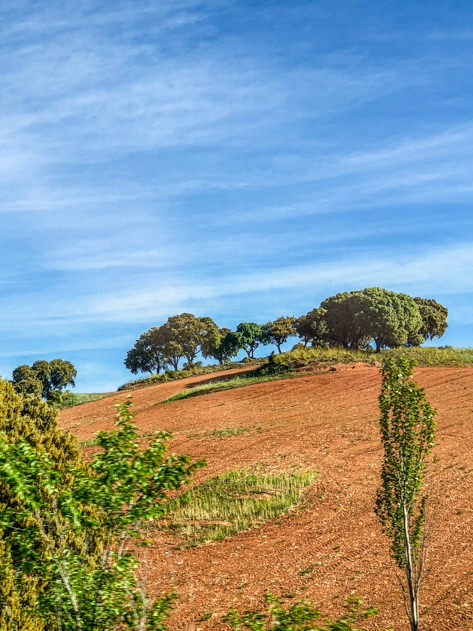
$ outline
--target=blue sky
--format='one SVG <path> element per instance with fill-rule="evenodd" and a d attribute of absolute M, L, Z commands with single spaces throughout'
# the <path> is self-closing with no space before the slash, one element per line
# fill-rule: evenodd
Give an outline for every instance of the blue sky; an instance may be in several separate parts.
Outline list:
<path fill-rule="evenodd" d="M 450 328 L 440 343 L 473 346 L 473 6 L 470 2 L 310 1 L 85 0 L 67 3 L 3 0 L 0 6 L 1 36 L 0 161 L 0 288 L 0 374 L 8 378 L 16 365 L 60 356 L 78 366 L 78 391 L 111 390 L 132 377 L 123 366 L 123 356 L 142 332 L 183 311 L 212 316 L 222 327 L 249 320 L 264 322 L 284 314 L 301 315 L 338 291 L 374 286 L 435 298 L 450 308 Z"/>

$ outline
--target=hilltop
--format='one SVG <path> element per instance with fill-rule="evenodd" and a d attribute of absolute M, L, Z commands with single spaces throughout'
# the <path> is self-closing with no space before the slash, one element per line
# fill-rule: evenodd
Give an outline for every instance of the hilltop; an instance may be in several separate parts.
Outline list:
<path fill-rule="evenodd" d="M 251 607 L 259 603 L 266 590 L 288 599 L 307 597 L 329 609 L 339 610 L 341 598 L 353 591 L 380 608 L 380 615 L 370 622 L 372 630 L 390 625 L 400 630 L 405 628 L 401 599 L 388 555 L 388 544 L 373 513 L 374 495 L 378 484 L 381 453 L 377 422 L 380 379 L 377 367 L 360 363 L 337 365 L 335 371 L 307 374 L 160 404 L 185 389 L 218 376 L 206 375 L 151 386 L 132 392 L 137 425 L 145 441 L 150 432 L 167 429 L 172 432 L 171 450 L 207 460 L 207 467 L 195 474 L 195 483 L 244 466 L 270 472 L 317 471 L 317 479 L 309 486 L 301 504 L 283 516 L 223 540 L 191 548 L 180 547 L 181 541 L 168 532 L 153 531 L 153 547 L 148 561 L 152 582 L 161 590 L 174 587 L 180 597 L 170 627 L 177 630 L 189 629 L 190 611 L 194 610 L 196 629 L 211 629 L 228 606 Z M 438 409 L 437 441 L 426 483 L 432 499 L 429 568 L 422 597 L 424 626 L 432 631 L 456 630 L 473 627 L 473 601 L 471 585 L 473 518 L 473 496 L 471 454 L 473 446 L 473 370 L 461 367 L 426 367 L 417 369 L 416 377 L 432 405 Z M 126 391 L 110 397 L 61 411 L 61 426 L 71 430 L 88 451 L 93 432 L 113 427 L 116 401 L 126 399 Z"/>

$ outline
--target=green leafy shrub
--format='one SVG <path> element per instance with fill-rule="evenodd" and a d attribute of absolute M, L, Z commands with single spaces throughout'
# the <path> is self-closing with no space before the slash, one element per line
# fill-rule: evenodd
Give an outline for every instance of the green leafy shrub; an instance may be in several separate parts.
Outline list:
<path fill-rule="evenodd" d="M 0 546 L 5 552 L 0 561 L 0 574 L 8 581 L 0 590 L 4 606 L 0 610 L 1 628 L 10 629 L 73 631 L 161 630 L 174 597 L 170 594 L 162 597 L 150 597 L 139 582 L 137 574 L 139 547 L 145 544 L 145 524 L 150 520 L 161 518 L 167 510 L 169 491 L 179 489 L 201 462 L 193 463 L 186 456 L 166 455 L 169 434 L 159 432 L 144 451 L 132 421 L 129 399 L 118 407 L 117 429 L 109 432 L 99 432 L 96 439 L 98 450 L 90 464 L 84 463 L 79 456 L 72 437 L 55 429 L 56 414 L 44 404 L 30 400 L 23 403 L 5 386 L 0 407 L 4 422 L 0 424 L 0 499 L 2 506 L 0 525 Z M 35 427 L 29 420 L 36 408 Z M 29 428 L 36 432 L 36 438 L 29 433 Z M 8 432 L 13 423 L 14 432 Z"/>

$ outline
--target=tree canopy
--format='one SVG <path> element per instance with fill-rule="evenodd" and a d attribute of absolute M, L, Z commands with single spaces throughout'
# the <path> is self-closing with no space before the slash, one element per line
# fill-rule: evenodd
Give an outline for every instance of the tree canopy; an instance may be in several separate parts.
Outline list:
<path fill-rule="evenodd" d="M 205 358 L 214 357 L 221 365 L 238 354 L 239 349 L 238 340 L 230 329 L 224 327 L 218 329 L 216 334 L 213 332 L 205 337 L 201 349 L 202 353 Z"/>
<path fill-rule="evenodd" d="M 75 385 L 75 378 L 77 375 L 77 371 L 72 363 L 66 360 L 59 359 L 55 359 L 49 362 L 45 360 L 39 360 L 34 362 L 32 366 L 26 365 L 21 365 L 14 369 L 12 375 L 12 382 L 17 392 L 39 396 L 50 401 L 57 399 L 68 385 Z"/>
<path fill-rule="evenodd" d="M 254 353 L 256 349 L 261 343 L 267 343 L 267 338 L 262 326 L 253 322 L 243 322 L 237 325 L 235 339 L 240 348 L 244 349 L 249 358 L 254 358 Z"/>
<path fill-rule="evenodd" d="M 392 292 L 378 287 L 373 287 L 357 292 L 353 292 L 353 298 L 355 309 L 353 320 L 355 326 L 364 340 L 374 340 L 377 352 L 386 347 L 398 347 L 406 344 L 410 336 L 419 330 L 423 322 L 417 305 L 413 298 L 405 294 Z"/>
<path fill-rule="evenodd" d="M 360 329 L 355 319 L 358 308 L 357 292 L 343 292 L 327 298 L 320 305 L 324 312 L 324 317 L 327 329 L 326 336 L 328 342 L 348 348 L 359 348 L 367 341 L 366 337 Z"/>
<path fill-rule="evenodd" d="M 168 433 L 158 431 L 144 450 L 132 420 L 131 401 L 120 404 L 116 430 L 98 433 L 96 440 L 98 449 L 88 464 L 80 457 L 75 438 L 69 433 L 57 430 L 57 413 L 40 399 L 22 399 L 8 382 L 0 380 L 0 503 L 2 507 L 0 523 L 0 628 L 21 631 L 98 631 L 104 629 L 146 629 L 160 631 L 173 598 L 171 594 L 160 596 L 145 592 L 139 581 L 137 551 L 144 543 L 144 526 L 149 520 L 161 518 L 166 511 L 170 491 L 178 489 L 203 462 L 192 462 L 188 456 L 167 455 Z"/>
<path fill-rule="evenodd" d="M 328 333 L 327 323 L 325 318 L 326 312 L 323 308 L 319 307 L 298 318 L 295 324 L 295 331 L 299 337 L 303 340 L 306 347 L 308 343 L 317 344 L 326 342 Z"/>
<path fill-rule="evenodd" d="M 312 311 L 299 319 L 296 327 L 299 334 L 305 341 L 323 341 L 348 348 L 364 348 L 374 342 L 377 351 L 387 347 L 397 347 L 405 345 L 417 345 L 430 338 L 443 335 L 447 327 L 446 318 L 448 314 L 447 309 L 432 299 L 413 298 L 403 293 L 396 293 L 376 286 L 359 290 L 339 293 L 322 301 L 320 308 Z M 313 327 L 314 333 L 311 339 L 311 332 Z"/>
<path fill-rule="evenodd" d="M 124 362 L 126 367 L 133 373 L 142 372 L 159 372 L 169 364 L 177 371 L 182 358 L 186 358 L 189 365 L 193 364 L 199 351 L 204 351 L 211 355 L 210 350 L 216 346 L 220 338 L 218 326 L 208 317 L 197 317 L 189 313 L 183 313 L 169 317 L 165 323 L 158 327 L 153 327 L 141 335 L 132 349 L 128 352 Z"/>
<path fill-rule="evenodd" d="M 186 359 L 186 366 L 192 367 L 199 352 L 206 358 L 212 357 L 222 364 L 237 356 L 240 350 L 244 350 L 249 358 L 254 358 L 255 352 L 260 345 L 275 344 L 279 352 L 290 337 L 297 334 L 305 344 L 339 346 L 349 349 L 370 349 L 373 344 L 378 352 L 384 348 L 419 345 L 426 340 L 441 336 L 446 332 L 448 309 L 433 299 L 419 298 L 377 287 L 338 293 L 323 300 L 320 306 L 297 318 L 290 316 L 281 316 L 263 325 L 253 322 L 241 322 L 233 332 L 228 328 L 221 328 L 209 317 L 197 317 L 190 313 L 183 313 L 171 316 L 166 322 L 143 333 L 128 352 L 124 364 L 132 373 L 143 372 L 160 372 L 169 366 L 178 371 L 181 360 Z M 35 393 L 39 387 L 35 379 L 48 378 L 52 369 L 49 362 L 36 362 L 32 367 L 37 369 L 34 375 L 28 366 L 18 367 L 15 379 L 17 391 Z"/>
<path fill-rule="evenodd" d="M 295 328 L 296 318 L 292 316 L 286 317 L 282 316 L 277 319 L 268 323 L 263 326 L 263 334 L 265 342 L 275 344 L 278 349 L 278 352 L 281 353 L 281 347 L 288 339 L 290 337 L 296 335 Z"/>
<path fill-rule="evenodd" d="M 417 334 L 424 339 L 421 340 L 439 338 L 444 335 L 448 326 L 447 321 L 448 309 L 433 299 L 415 297 L 414 300 L 418 306 L 422 320 L 422 324 Z"/>

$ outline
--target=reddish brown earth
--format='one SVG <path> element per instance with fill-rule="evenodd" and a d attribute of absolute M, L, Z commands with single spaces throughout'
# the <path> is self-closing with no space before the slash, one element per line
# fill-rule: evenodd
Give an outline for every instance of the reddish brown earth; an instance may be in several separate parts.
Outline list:
<path fill-rule="evenodd" d="M 159 535 L 149 559 L 151 580 L 160 591 L 174 587 L 179 595 L 178 605 L 168 627 L 173 630 L 219 628 L 216 621 L 232 605 L 242 608 L 260 606 L 265 590 L 290 599 L 307 597 L 330 612 L 338 612 L 340 600 L 352 591 L 380 609 L 380 615 L 366 622 L 367 628 L 407 630 L 400 592 L 389 557 L 387 542 L 372 511 L 382 457 L 377 424 L 380 377 L 376 368 L 359 365 L 338 367 L 338 371 L 264 383 L 155 406 L 193 382 L 204 381 L 201 377 L 146 388 L 132 393 L 138 428 L 144 433 L 164 428 L 174 433 L 171 450 L 207 460 L 208 465 L 196 475 L 197 481 L 242 466 L 263 465 L 278 471 L 295 467 L 319 471 L 318 480 L 309 488 L 302 506 L 280 518 L 222 541 L 187 550 L 177 549 L 171 535 Z M 425 368 L 417 370 L 416 379 L 425 389 L 428 400 L 438 409 L 436 443 L 426 482 L 430 493 L 431 525 L 427 574 L 421 596 L 423 631 L 473 630 L 473 370 L 468 368 Z M 62 426 L 70 429 L 82 440 L 92 437 L 96 430 L 113 427 L 114 397 L 68 409 L 61 413 Z M 237 436 L 221 438 L 196 434 L 234 427 L 256 428 Z M 198 619 L 211 612 L 213 617 L 203 623 Z M 126 392 L 115 399 L 125 399 Z"/>

